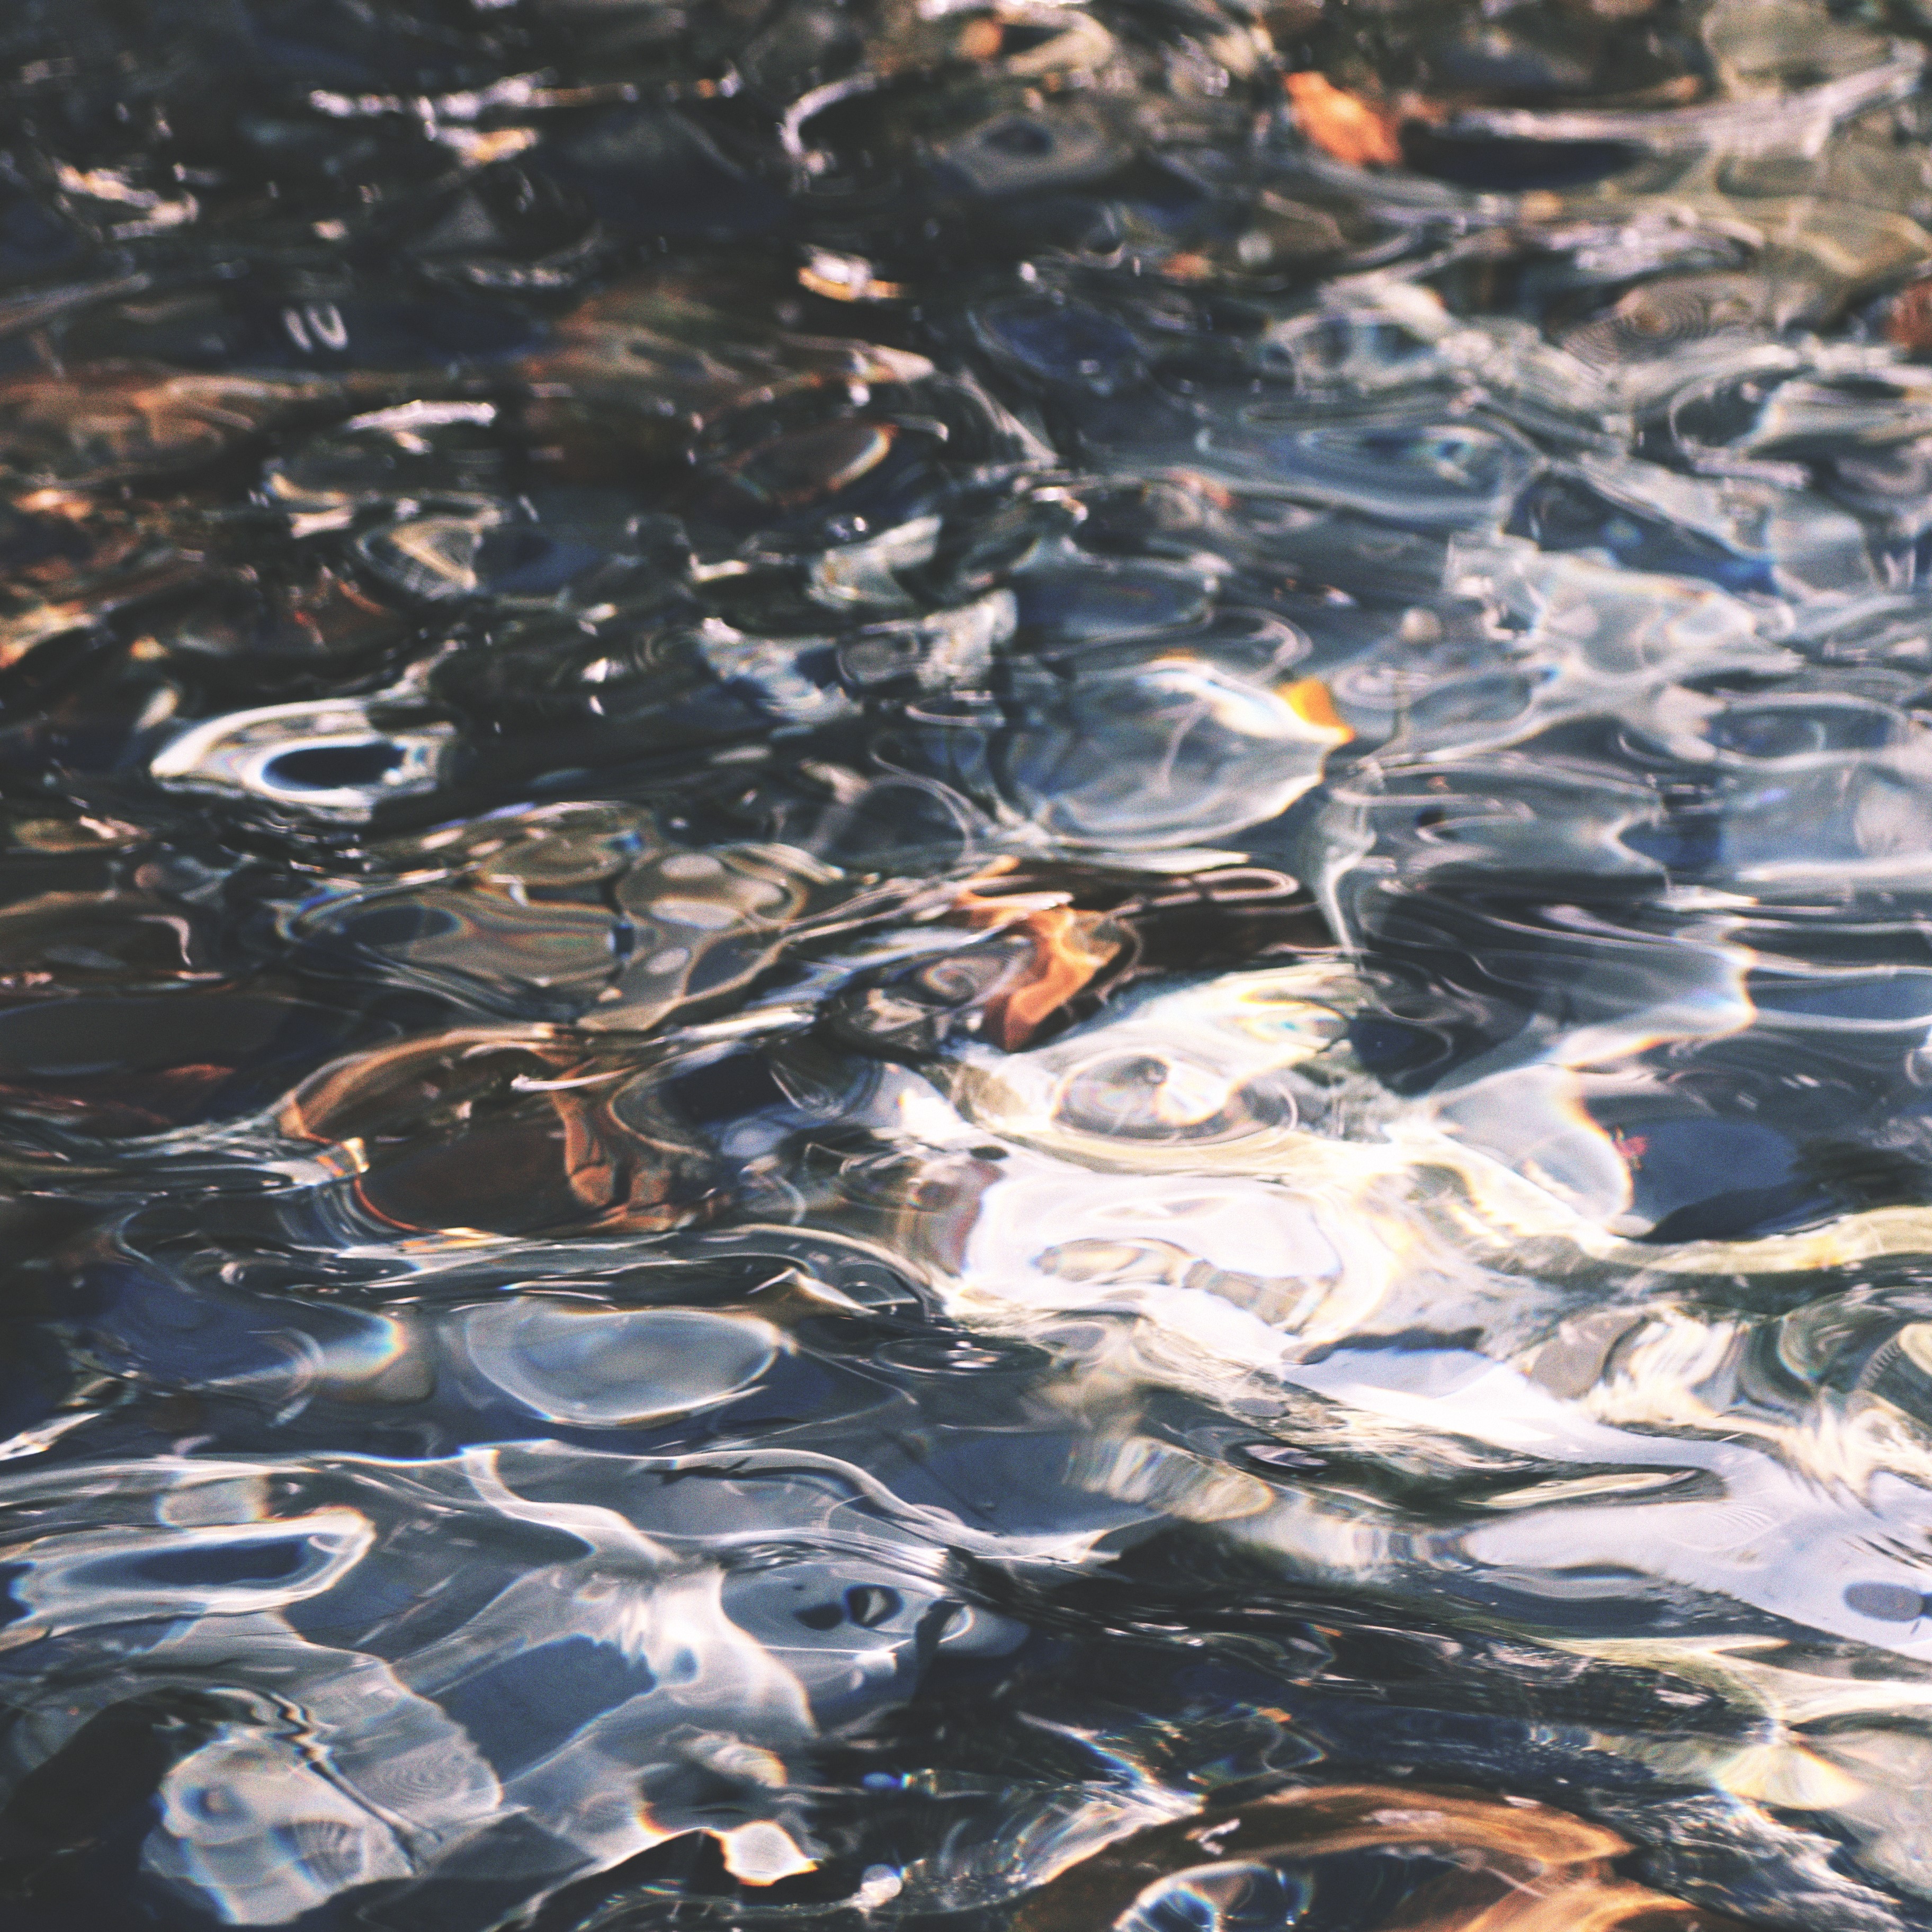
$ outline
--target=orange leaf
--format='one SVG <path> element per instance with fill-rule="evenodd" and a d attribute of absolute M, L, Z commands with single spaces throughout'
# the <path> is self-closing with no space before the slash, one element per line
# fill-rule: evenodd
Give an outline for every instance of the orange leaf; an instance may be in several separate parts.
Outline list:
<path fill-rule="evenodd" d="M 1288 74 L 1284 81 L 1299 125 L 1311 142 L 1335 159 L 1354 166 L 1400 165 L 1402 156 L 1394 117 L 1334 86 L 1320 74 L 1306 70 Z"/>
<path fill-rule="evenodd" d="M 1023 1047 L 1042 1022 L 1088 983 L 1115 957 L 1119 945 L 1088 929 L 1097 922 L 1066 905 L 1036 910 L 1019 922 L 1033 942 L 1033 956 L 1022 978 L 998 994 L 986 1010 L 989 1030 L 1004 1051 L 1014 1052 Z"/>
<path fill-rule="evenodd" d="M 1306 677 L 1280 688 L 1280 694 L 1304 724 L 1335 736 L 1339 743 L 1347 743 L 1354 736 L 1353 730 L 1336 712 L 1329 689 L 1319 678 Z"/>

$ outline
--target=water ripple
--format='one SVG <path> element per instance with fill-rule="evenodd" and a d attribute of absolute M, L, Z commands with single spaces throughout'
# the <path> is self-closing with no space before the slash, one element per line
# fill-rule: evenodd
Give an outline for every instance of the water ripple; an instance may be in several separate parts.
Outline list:
<path fill-rule="evenodd" d="M 1923 0 L 16 0 L 0 38 L 0 1922 L 13 1927 L 463 1932 L 902 1923 L 996 1932 L 1907 1931 L 1932 1925 L 1932 206 Z"/>

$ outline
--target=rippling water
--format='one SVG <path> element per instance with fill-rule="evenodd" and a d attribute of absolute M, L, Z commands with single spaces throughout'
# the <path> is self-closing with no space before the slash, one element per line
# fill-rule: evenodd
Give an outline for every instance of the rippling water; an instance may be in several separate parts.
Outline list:
<path fill-rule="evenodd" d="M 10 1932 L 939 1927 L 956 1932 L 1890 1932 L 1932 1926 L 1932 143 L 1923 0 L 10 0 L 0 27 L 0 1922 Z"/>

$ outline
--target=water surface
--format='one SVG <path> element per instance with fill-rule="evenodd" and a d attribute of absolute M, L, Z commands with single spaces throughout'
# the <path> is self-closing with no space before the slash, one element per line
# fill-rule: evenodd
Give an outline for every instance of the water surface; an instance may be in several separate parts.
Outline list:
<path fill-rule="evenodd" d="M 928 1928 L 956 1932 L 1896 1932 L 1932 1925 L 1932 9 L 1912 0 L 14 0 L 0 49 L 0 1920 L 13 1932 Z"/>

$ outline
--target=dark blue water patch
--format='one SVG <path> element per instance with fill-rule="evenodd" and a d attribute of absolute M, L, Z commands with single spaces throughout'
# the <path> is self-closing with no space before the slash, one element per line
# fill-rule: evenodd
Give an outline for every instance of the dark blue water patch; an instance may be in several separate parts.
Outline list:
<path fill-rule="evenodd" d="M 70 1369 L 46 1328 L 16 1315 L 0 1329 L 4 1346 L 0 1369 L 0 1440 L 10 1438 L 54 1419 L 72 1388 Z M 9 1298 L 18 1308 L 32 1310 L 41 1297 L 36 1277 L 42 1270 L 14 1271 L 7 1285 Z"/>
<path fill-rule="evenodd" d="M 0 283 L 25 283 L 76 268 L 88 246 L 81 235 L 30 194 L 10 190 L 3 178 L 0 178 Z"/>
<path fill-rule="evenodd" d="M 748 1114 L 773 1109 L 790 1110 L 790 1101 L 761 1055 L 742 1052 L 712 1060 L 674 1076 L 666 1085 L 666 1096 L 682 1117 L 698 1126 L 713 1126 Z"/>
<path fill-rule="evenodd" d="M 1120 567 L 1096 562 L 1090 568 L 1070 566 L 1023 572 L 1013 580 L 1022 636 L 1042 646 L 1084 646 L 1116 638 L 1155 633 L 1190 622 L 1201 614 L 1206 601 L 1202 582 L 1181 572 L 1146 566 Z"/>
<path fill-rule="evenodd" d="M 15 1784 L 0 1813 L 0 1895 L 10 1925 L 25 1932 L 50 1932 L 80 1923 L 177 1932 L 202 1922 L 184 1902 L 146 1895 L 138 1877 L 142 1846 L 158 1814 L 158 1788 L 170 1768 L 206 1738 L 228 1714 L 219 1698 L 183 1689 L 158 1688 L 133 1695 L 87 1718 L 52 1756 Z"/>
<path fill-rule="evenodd" d="M 11 508 L 0 513 L 0 567 L 11 573 L 26 574 L 61 563 L 79 563 L 94 554 L 94 547 L 83 530 L 69 520 Z"/>
<path fill-rule="evenodd" d="M 1811 980 L 1754 974 L 1750 986 L 1752 1000 L 1762 1014 L 1785 1013 L 1878 1026 L 1916 1027 L 1932 1019 L 1932 980 L 1916 973 L 1877 974 L 1851 977 Z"/>
<path fill-rule="evenodd" d="M 254 290 L 154 297 L 94 312 L 76 325 L 70 334 L 74 352 L 144 358 L 188 370 L 302 371 L 424 369 L 494 362 L 529 351 L 542 339 L 542 325 L 516 308 L 442 296 L 430 298 L 367 292 L 349 286 L 322 292 L 296 285 L 279 296 Z"/>
<path fill-rule="evenodd" d="M 376 14 L 349 0 L 248 0 L 227 12 L 231 29 L 239 28 L 248 63 L 261 75 L 302 92 L 320 86 L 370 92 L 397 88 L 422 91 L 458 87 L 490 74 L 501 56 L 458 10 L 428 4 L 416 11 L 394 8 Z"/>
<path fill-rule="evenodd" d="M 456 913 L 440 907 L 422 905 L 406 901 L 379 904 L 333 923 L 333 934 L 355 944 L 380 951 L 405 948 L 425 940 L 448 937 L 463 929 Z"/>
<path fill-rule="evenodd" d="M 1618 1137 L 1632 1168 L 1633 1210 L 1654 1222 L 1648 1238 L 1660 1242 L 1703 1239 L 1738 1239 L 1823 1208 L 1826 1197 L 1800 1171 L 1797 1149 L 1782 1132 L 1760 1122 L 1691 1116 L 1622 1124 Z"/>
<path fill-rule="evenodd" d="M 305 790 L 323 791 L 378 784 L 401 763 L 404 754 L 400 746 L 381 740 L 367 744 L 293 750 L 281 754 L 262 769 L 266 782 L 298 793 Z"/>
<path fill-rule="evenodd" d="M 1400 1088 L 1414 1091 L 1416 1081 L 1448 1064 L 1453 1050 L 1442 1031 L 1384 1016 L 1356 1016 L 1349 1023 L 1348 1040 L 1358 1060 L 1379 1078 Z"/>
<path fill-rule="evenodd" d="M 1705 781 L 1687 780 L 1664 784 L 1659 789 L 1660 812 L 1652 820 L 1624 826 L 1618 832 L 1619 842 L 1634 852 L 1657 861 L 1673 875 L 1694 879 L 1720 862 L 1725 840 L 1725 818 L 1723 802 L 1714 788 Z"/>
<path fill-rule="evenodd" d="M 592 544 L 574 542 L 536 527 L 512 525 L 494 529 L 485 535 L 477 551 L 475 567 L 478 579 L 496 594 L 521 598 L 552 596 L 606 561 L 606 553 Z"/>
<path fill-rule="evenodd" d="M 405 242 L 409 253 L 432 272 L 488 285 L 516 286 L 523 280 L 542 278 L 548 267 L 553 278 L 569 279 L 592 268 L 604 236 L 590 198 L 578 188 L 532 170 L 504 163 L 485 170 L 416 216 Z"/>
<path fill-rule="evenodd" d="M 1704 578 L 1729 591 L 1774 594 L 1778 588 L 1774 565 L 1769 556 L 1739 549 L 1714 535 L 1671 522 L 1657 512 L 1613 496 L 1581 476 L 1550 471 L 1531 483 L 1516 501 L 1507 526 L 1510 534 L 1529 538 L 1547 551 L 1597 553 L 1628 569 Z"/>
<path fill-rule="evenodd" d="M 1118 171 L 1132 152 L 1115 139 L 1099 118 L 1075 106 L 1022 110 L 1000 115 L 933 146 L 935 178 L 944 190 L 991 199 L 1088 187 Z"/>
<path fill-rule="evenodd" d="M 397 214 L 413 211 L 421 220 L 428 211 L 415 204 L 435 196 L 448 179 L 442 151 L 426 138 L 422 124 L 386 117 L 349 124 L 321 118 L 297 103 L 278 112 L 266 102 L 259 107 L 245 106 L 230 124 L 212 128 L 213 152 L 203 154 L 190 145 L 188 160 L 205 159 L 219 169 L 221 178 L 246 194 L 267 195 L 284 219 L 300 230 L 320 219 L 344 223 L 344 265 L 365 269 L 380 281 L 394 274 L 398 262 L 392 226 L 359 191 L 373 176 L 388 178 L 396 188 Z M 211 208 L 201 219 L 213 226 L 218 211 Z M 198 124 L 189 119 L 186 128 L 191 140 Z"/>
<path fill-rule="evenodd" d="M 472 1741 L 501 1774 L 509 1774 L 559 1748 L 584 1726 L 628 1700 L 655 1689 L 658 1682 L 642 1655 L 630 1656 L 613 1644 L 574 1636 L 544 1643 L 488 1665 L 436 1694 L 441 1707 L 468 1732 Z"/>
<path fill-rule="evenodd" d="M 1898 715 L 1881 705 L 1864 705 L 1819 694 L 1792 693 L 1756 698 L 1744 694 L 1734 698 L 1708 725 L 1712 742 L 1747 758 L 1768 761 L 1877 752 L 1902 742 Z"/>
<path fill-rule="evenodd" d="M 933 1432 L 922 1443 L 903 1440 L 880 1448 L 881 1466 L 892 1470 L 895 1489 L 926 1505 L 942 1508 L 979 1526 L 1009 1534 L 1036 1534 L 1057 1523 L 1079 1534 L 1099 1536 L 1119 1531 L 1120 1543 L 1129 1545 L 1148 1534 L 1142 1512 L 1130 1501 L 1090 1490 L 1079 1480 L 1081 1444 L 1077 1436 L 1057 1432 L 962 1427 Z"/>
<path fill-rule="evenodd" d="M 1136 382 L 1145 371 L 1133 333 L 1114 319 L 1085 304 L 1037 298 L 982 308 L 974 316 L 976 332 L 989 350 L 1004 362 L 1048 385 L 1066 385 L 1103 394 Z"/>
<path fill-rule="evenodd" d="M 172 1589 L 220 1589 L 252 1583 L 275 1583 L 298 1574 L 310 1559 L 313 1547 L 305 1539 L 293 1538 L 284 1540 L 254 1540 L 226 1546 L 215 1544 L 161 1552 L 138 1559 L 128 1567 L 132 1576 Z"/>
<path fill-rule="evenodd" d="M 1466 188 L 1504 193 L 1573 189 L 1602 182 L 1635 167 L 1645 158 L 1645 150 L 1633 143 L 1610 140 L 1542 140 L 1499 136 L 1450 126 L 1439 128 L 1413 122 L 1402 130 L 1401 145 L 1406 163 L 1421 173 Z"/>
<path fill-rule="evenodd" d="M 196 1120 L 225 1118 L 272 1099 L 310 1067 L 340 1050 L 363 1031 L 353 1014 L 308 1001 L 256 994 L 189 993 L 39 1003 L 0 1010 L 0 1078 L 14 1110 L 110 1136 L 151 1132 Z"/>
<path fill-rule="evenodd" d="M 581 195 L 599 220 L 620 236 L 722 240 L 764 233 L 776 226 L 785 214 L 785 200 L 778 189 L 728 156 L 716 136 L 700 122 L 677 112 L 640 107 L 606 116 L 547 146 L 533 164 Z"/>

